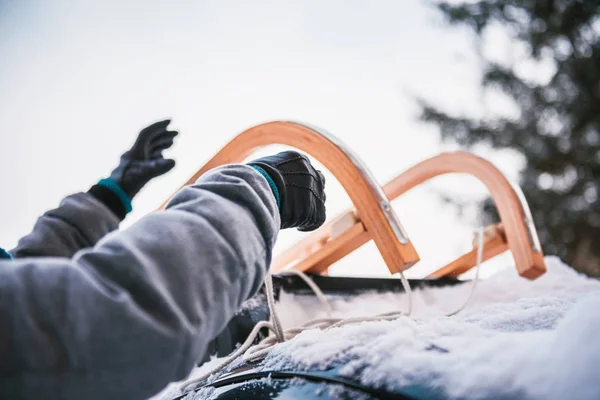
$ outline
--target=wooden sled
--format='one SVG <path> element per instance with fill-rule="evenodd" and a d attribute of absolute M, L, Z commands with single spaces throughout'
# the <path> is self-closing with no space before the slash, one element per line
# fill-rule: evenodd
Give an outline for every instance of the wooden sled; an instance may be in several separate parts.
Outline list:
<path fill-rule="evenodd" d="M 277 144 L 291 146 L 314 157 L 335 175 L 350 197 L 361 220 L 360 231 L 354 230 L 323 246 L 316 253 L 306 254 L 306 266 L 321 265 L 329 265 L 335 261 L 338 253 L 345 250 L 347 254 L 360 245 L 360 241 L 373 240 L 392 274 L 405 270 L 419 261 L 418 255 L 396 214 L 383 191 L 366 167 L 344 144 L 331 135 L 319 129 L 294 122 L 277 122 L 265 123 L 251 128 L 238 135 L 225 146 L 192 177 L 184 185 L 192 184 L 203 174 L 211 169 L 222 165 L 242 162 L 253 152 L 264 146 Z"/>
<path fill-rule="evenodd" d="M 391 274 L 405 270 L 420 260 L 408 236 L 389 202 L 423 182 L 437 176 L 449 173 L 464 173 L 476 177 L 488 188 L 500 214 L 501 224 L 487 227 L 483 259 L 487 260 L 510 249 L 520 275 L 530 279 L 535 279 L 546 271 L 543 255 L 529 208 L 519 187 L 512 185 L 500 171 L 486 160 L 468 153 L 444 153 L 419 163 L 387 183 L 382 189 L 362 162 L 335 137 L 316 128 L 293 122 L 269 122 L 249 129 L 237 136 L 223 148 L 184 185 L 192 184 L 205 172 L 220 165 L 243 162 L 252 152 L 266 145 L 280 144 L 291 146 L 312 156 L 329 169 L 345 189 L 353 203 L 355 209 L 344 212 L 277 257 L 270 268 L 276 273 L 291 268 L 310 273 L 325 274 L 328 267 L 369 241 L 373 239 Z M 474 266 L 476 261 L 476 248 L 434 272 L 430 277 L 439 277 L 464 273 Z"/>

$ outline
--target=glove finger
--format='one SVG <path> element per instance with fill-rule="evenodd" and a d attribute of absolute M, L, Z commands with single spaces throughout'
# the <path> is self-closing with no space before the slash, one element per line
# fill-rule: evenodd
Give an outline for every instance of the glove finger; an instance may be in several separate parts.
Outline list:
<path fill-rule="evenodd" d="M 163 154 L 162 154 L 165 149 L 157 149 L 150 153 L 150 157 L 149 158 L 150 160 L 154 160 L 158 159 L 163 158 Z"/>
<path fill-rule="evenodd" d="M 152 167 L 152 171 L 151 173 L 152 177 L 157 177 L 166 173 L 170 171 L 175 165 L 175 160 L 171 159 L 167 159 L 161 158 L 162 159 L 155 160 L 151 162 Z"/>
<path fill-rule="evenodd" d="M 321 172 L 320 170 L 316 170 L 316 171 L 318 175 L 321 180 L 322 186 L 325 187 L 325 185 L 326 181 L 324 176 Z"/>
<path fill-rule="evenodd" d="M 171 121 L 170 118 L 166 120 L 160 121 L 152 124 L 141 130 L 135 142 L 130 151 L 131 155 L 133 159 L 144 160 L 149 158 L 150 154 L 150 144 L 154 137 L 166 131 L 166 128 Z"/>
<path fill-rule="evenodd" d="M 152 141 L 150 145 L 150 149 L 151 153 L 155 152 L 158 148 L 159 149 L 163 150 L 172 146 L 175 137 L 177 136 L 178 132 L 174 131 L 167 131 L 155 137 Z"/>
<path fill-rule="evenodd" d="M 162 130 L 157 132 L 157 134 L 152 137 L 151 141 L 153 144 L 153 142 L 161 140 L 165 138 L 170 138 L 172 139 L 178 135 L 180 133 L 177 131 L 166 130 Z"/>
<path fill-rule="evenodd" d="M 317 170 L 316 169 L 317 174 L 319 177 L 321 185 L 320 189 L 322 196 L 323 202 L 327 201 L 326 200 L 325 185 L 325 178 L 321 171 Z"/>
<path fill-rule="evenodd" d="M 308 232 L 313 231 L 319 228 L 325 223 L 326 219 L 326 210 L 324 204 L 323 207 L 323 211 L 319 213 L 318 220 L 313 223 L 309 225 L 299 227 L 297 231 L 304 232 Z"/>
<path fill-rule="evenodd" d="M 321 226 L 318 224 L 314 224 L 309 226 L 304 226 L 297 228 L 298 231 L 303 232 L 310 232 L 315 230 L 319 228 Z"/>
<path fill-rule="evenodd" d="M 171 138 L 167 138 L 160 141 L 155 142 L 152 146 L 150 152 L 151 159 L 152 158 L 156 158 L 156 156 L 161 154 L 162 152 L 163 151 L 169 148 L 173 145 L 173 139 Z"/>
<path fill-rule="evenodd" d="M 142 143 L 147 144 L 151 142 L 156 136 L 161 134 L 166 131 L 168 125 L 169 125 L 172 120 L 169 119 L 157 122 L 150 125 L 141 130 L 136 141 L 136 146 Z"/>
<path fill-rule="evenodd" d="M 143 133 L 161 131 L 166 130 L 167 126 L 171 123 L 171 119 L 164 119 L 166 120 L 159 121 L 152 124 L 144 128 L 140 133 Z"/>

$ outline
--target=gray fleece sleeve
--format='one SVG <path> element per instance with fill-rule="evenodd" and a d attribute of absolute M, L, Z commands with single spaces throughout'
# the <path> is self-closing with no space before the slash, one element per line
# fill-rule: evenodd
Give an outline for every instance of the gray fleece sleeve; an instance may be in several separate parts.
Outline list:
<path fill-rule="evenodd" d="M 88 193 L 78 193 L 65 198 L 57 208 L 47 212 L 37 220 L 31 233 L 20 240 L 16 248 L 10 251 L 11 255 L 15 258 L 36 257 L 65 257 L 70 258 L 78 251 L 85 248 L 92 247 L 105 235 L 117 229 L 120 221 L 105 205 Z"/>
<path fill-rule="evenodd" d="M 125 230 L 107 235 L 93 248 L 80 251 L 72 258 L 42 258 L 13 260 L 11 268 L 0 268 L 0 398 L 33 399 L 143 399 L 159 392 L 167 383 L 185 378 L 204 351 L 208 342 L 221 331 L 243 302 L 258 291 L 267 272 L 280 223 L 276 202 L 267 181 L 249 166 L 231 165 L 211 171 L 175 195 L 166 210 L 152 213 Z"/>

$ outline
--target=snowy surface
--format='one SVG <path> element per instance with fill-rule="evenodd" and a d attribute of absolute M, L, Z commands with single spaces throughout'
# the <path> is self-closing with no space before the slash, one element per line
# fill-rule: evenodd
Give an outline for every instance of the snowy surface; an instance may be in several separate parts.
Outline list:
<path fill-rule="evenodd" d="M 341 373 L 368 385 L 403 391 L 420 397 L 439 396 L 449 398 L 600 399 L 600 282 L 582 276 L 555 258 L 547 257 L 548 272 L 536 281 L 521 279 L 513 268 L 479 283 L 466 309 L 454 317 L 443 316 L 459 307 L 469 295 L 470 284 L 451 287 L 426 289 L 413 292 L 414 311 L 411 318 L 401 318 L 392 322 L 368 322 L 325 331 L 305 331 L 293 340 L 275 347 L 265 361 L 265 368 L 290 368 L 310 370 L 340 367 Z M 348 300 L 330 298 L 335 316 L 366 316 L 406 308 L 406 294 L 364 294 Z M 312 318 L 325 316 L 317 300 L 304 296 L 282 295 L 278 307 L 284 328 L 294 326 Z M 169 399 L 178 391 L 172 385 L 156 398 Z M 211 398 L 206 392 L 188 396 L 187 400 Z M 192 376 L 206 370 L 206 366 L 193 372 Z"/>

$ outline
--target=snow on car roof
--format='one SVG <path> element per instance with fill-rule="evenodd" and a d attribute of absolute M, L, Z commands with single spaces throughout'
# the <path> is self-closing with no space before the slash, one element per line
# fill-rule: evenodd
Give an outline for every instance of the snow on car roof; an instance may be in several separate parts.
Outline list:
<path fill-rule="evenodd" d="M 581 275 L 554 257 L 546 257 L 548 272 L 533 282 L 520 277 L 512 268 L 479 283 L 471 300 L 464 311 L 452 317 L 443 317 L 445 313 L 456 309 L 466 298 L 470 289 L 468 284 L 438 288 L 426 288 L 413 292 L 413 316 L 391 321 L 367 322 L 324 331 L 310 330 L 285 343 L 275 346 L 261 366 L 266 370 L 322 370 L 339 366 L 339 373 L 369 386 L 401 391 L 418 388 L 419 397 L 439 395 L 449 398 L 599 398 L 600 388 L 597 372 L 600 366 L 600 282 Z M 335 316 L 350 317 L 372 315 L 406 308 L 406 293 L 371 293 L 356 296 L 350 299 L 329 298 Z M 314 297 L 282 294 L 277 307 L 284 327 L 296 326 L 309 319 L 326 316 Z M 165 399 L 172 398 L 176 390 L 172 387 L 165 392 Z M 210 367 L 202 366 L 191 375 L 199 375 Z M 199 393 L 189 399 L 201 398 Z"/>

